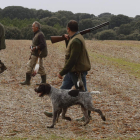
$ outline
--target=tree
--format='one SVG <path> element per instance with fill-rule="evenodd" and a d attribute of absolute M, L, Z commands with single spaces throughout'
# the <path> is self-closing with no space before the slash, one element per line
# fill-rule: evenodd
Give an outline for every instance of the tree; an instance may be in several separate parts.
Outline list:
<path fill-rule="evenodd" d="M 32 24 L 29 25 L 21 29 L 22 35 L 23 35 L 23 39 L 26 39 L 31 40 L 33 37 Z"/>
<path fill-rule="evenodd" d="M 51 17 L 52 15 L 53 14 L 49 11 L 47 10 L 43 10 L 41 9 L 37 11 L 36 12 L 36 18 L 40 19 L 48 17 Z"/>
<path fill-rule="evenodd" d="M 105 30 L 103 31 L 102 31 L 96 34 L 95 38 L 99 39 L 100 40 L 115 40 L 116 39 L 116 35 L 115 31 L 111 30 Z"/>
<path fill-rule="evenodd" d="M 5 35 L 6 39 L 21 39 L 22 37 L 21 31 L 16 27 L 5 27 Z"/>
<path fill-rule="evenodd" d="M 98 18 L 99 18 L 106 21 L 109 20 L 110 20 L 110 19 L 112 15 L 111 13 L 103 13 L 99 15 L 98 14 Z"/>
<path fill-rule="evenodd" d="M 110 20 L 109 28 L 112 29 L 115 27 L 119 27 L 123 24 L 127 24 L 131 22 L 132 20 L 132 18 L 130 18 L 127 16 L 123 15 L 119 15 L 115 16 L 113 15 Z"/>
<path fill-rule="evenodd" d="M 119 34 L 123 34 L 126 35 L 130 34 L 132 30 L 131 29 L 131 25 L 129 24 L 122 24 L 119 28 L 119 32 L 118 30 Z"/>
<path fill-rule="evenodd" d="M 36 17 L 35 16 L 32 10 L 30 10 L 30 9 L 19 6 L 11 6 L 4 8 L 2 11 L 2 17 L 9 17 L 10 19 L 19 18 L 17 19 L 21 19 L 28 18 L 26 19 L 32 18 Z"/>
<path fill-rule="evenodd" d="M 50 40 L 50 36 L 54 36 L 58 35 L 58 33 L 57 29 L 54 28 L 50 26 L 46 25 L 42 25 L 41 28 L 41 29 L 45 36 L 47 40 Z"/>
<path fill-rule="evenodd" d="M 49 17 L 45 18 L 44 18 L 40 20 L 40 21 L 46 25 L 50 26 L 54 26 L 56 24 L 62 25 L 62 24 L 61 20 L 56 17 L 52 17 L 48 18 Z"/>
<path fill-rule="evenodd" d="M 87 19 L 91 19 L 95 18 L 95 15 L 86 13 L 76 13 L 74 16 L 76 21 L 79 22 L 80 20 Z"/>
<path fill-rule="evenodd" d="M 93 27 L 93 23 L 91 19 L 82 19 L 79 23 L 79 30 L 82 30 Z"/>
<path fill-rule="evenodd" d="M 135 23 L 134 28 L 138 30 L 139 34 L 140 32 L 140 21 L 139 21 Z"/>

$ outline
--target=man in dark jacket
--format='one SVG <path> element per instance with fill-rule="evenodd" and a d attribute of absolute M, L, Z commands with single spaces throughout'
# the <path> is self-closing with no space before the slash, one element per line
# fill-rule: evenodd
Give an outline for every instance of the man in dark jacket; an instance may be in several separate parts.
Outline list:
<path fill-rule="evenodd" d="M 46 83 L 46 74 L 45 70 L 43 66 L 43 62 L 42 58 L 46 57 L 48 52 L 47 51 L 47 46 L 44 34 L 43 33 L 40 29 L 40 23 L 36 21 L 32 24 L 32 29 L 34 33 L 34 36 L 32 41 L 31 50 L 31 57 L 27 65 L 26 78 L 27 79 L 23 82 L 19 84 L 24 85 L 30 85 L 31 75 L 33 71 L 34 66 L 35 67 L 38 57 L 40 57 L 39 68 L 38 74 L 42 75 L 41 76 L 42 82 L 40 83 Z"/>
<path fill-rule="evenodd" d="M 4 27 L 0 22 L 0 50 L 1 50 L 6 48 L 5 41 L 5 32 Z M 1 59 L 0 62 L 0 73 L 4 72 L 7 68 L 6 67 L 4 64 L 4 63 L 1 62 Z"/>
<path fill-rule="evenodd" d="M 78 31 L 78 24 L 76 21 L 72 20 L 68 23 L 67 28 L 68 35 L 65 35 L 65 38 L 67 38 L 66 45 L 65 63 L 64 68 L 59 72 L 58 76 L 61 80 L 63 75 L 64 76 L 65 75 L 61 88 L 62 89 L 71 89 L 73 85 L 78 89 L 78 87 L 77 83 L 79 74 L 81 74 L 82 79 L 84 86 L 86 92 L 87 90 L 86 83 L 86 79 L 87 71 L 89 71 L 91 67 L 89 58 L 85 43 L 85 41 L 83 37 Z"/>
<path fill-rule="evenodd" d="M 61 88 L 62 89 L 71 89 L 73 85 L 76 89 L 80 89 L 79 88 L 77 84 L 79 75 L 80 75 L 83 82 L 83 84 L 85 91 L 87 91 L 86 80 L 87 70 L 88 72 L 91 68 L 91 66 L 88 54 L 86 47 L 84 38 L 83 37 L 78 31 L 78 24 L 75 20 L 71 20 L 67 25 L 67 29 L 68 35 L 64 35 L 66 39 L 66 49 L 65 60 L 65 64 L 62 70 L 59 72 L 58 76 L 61 80 L 63 77 L 61 77 L 65 75 Z M 44 112 L 45 115 L 49 117 L 53 116 L 52 115 L 52 113 L 48 112 Z M 84 117 L 80 118 L 82 119 L 76 119 L 79 120 L 84 120 Z M 90 111 L 89 114 L 90 116 Z"/>

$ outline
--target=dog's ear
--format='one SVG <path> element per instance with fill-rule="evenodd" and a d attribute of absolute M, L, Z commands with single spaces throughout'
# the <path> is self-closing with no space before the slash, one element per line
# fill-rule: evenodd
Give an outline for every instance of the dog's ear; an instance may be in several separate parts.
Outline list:
<path fill-rule="evenodd" d="M 68 93 L 70 96 L 75 97 L 79 95 L 79 90 L 70 90 Z"/>
<path fill-rule="evenodd" d="M 44 84 L 44 89 L 45 87 L 44 91 L 45 89 L 45 93 L 49 94 L 51 90 L 51 88 L 50 84 L 46 84 L 48 83 Z"/>

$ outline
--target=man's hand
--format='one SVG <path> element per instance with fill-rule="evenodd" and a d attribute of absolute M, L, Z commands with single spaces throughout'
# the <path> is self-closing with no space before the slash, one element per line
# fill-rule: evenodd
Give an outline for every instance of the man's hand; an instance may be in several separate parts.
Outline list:
<path fill-rule="evenodd" d="M 70 38 L 68 34 L 64 34 L 64 36 L 68 41 Z"/>
<path fill-rule="evenodd" d="M 58 73 L 58 78 L 63 79 L 63 77 L 59 74 Z"/>

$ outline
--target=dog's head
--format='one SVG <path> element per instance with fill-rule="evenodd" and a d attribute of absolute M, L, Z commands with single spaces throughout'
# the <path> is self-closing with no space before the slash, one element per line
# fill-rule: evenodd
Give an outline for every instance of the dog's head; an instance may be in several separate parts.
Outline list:
<path fill-rule="evenodd" d="M 40 84 L 38 88 L 35 88 L 35 93 L 36 91 L 39 95 L 39 97 L 43 97 L 45 95 L 49 94 L 51 89 L 51 86 L 50 85 L 46 83 L 41 83 L 43 84 Z"/>

